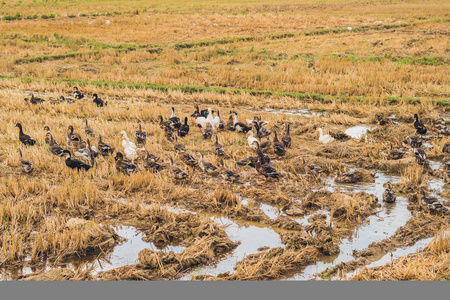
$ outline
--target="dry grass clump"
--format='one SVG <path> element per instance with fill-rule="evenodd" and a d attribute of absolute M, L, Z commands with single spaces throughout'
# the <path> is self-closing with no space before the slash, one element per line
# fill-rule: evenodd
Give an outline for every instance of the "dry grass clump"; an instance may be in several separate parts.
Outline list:
<path fill-rule="evenodd" d="M 157 252 L 150 249 L 145 249 L 139 252 L 139 263 L 136 268 L 142 268 L 156 274 L 157 276 L 164 277 L 173 277 L 184 272 L 189 269 L 196 266 L 210 264 L 232 250 L 237 246 L 237 243 L 231 241 L 226 237 L 203 236 L 198 238 L 180 254 L 174 254 L 173 252 L 165 253 L 161 251 Z"/>
<path fill-rule="evenodd" d="M 276 219 L 266 223 L 267 224 L 271 225 L 271 226 L 287 230 L 292 230 L 299 231 L 303 230 L 303 227 L 294 220 L 287 216 L 279 215 Z"/>
<path fill-rule="evenodd" d="M 386 173 L 393 174 L 397 174 L 401 176 L 402 172 L 406 172 L 407 168 L 412 166 L 416 163 L 415 158 L 411 157 L 407 157 L 397 160 L 385 160 L 387 159 L 373 161 L 368 163 L 364 162 L 358 166 L 376 169 L 385 171 Z"/>
<path fill-rule="evenodd" d="M 209 205 L 204 207 L 204 211 L 223 214 L 233 218 L 246 220 L 247 221 L 255 221 L 263 223 L 270 223 L 271 221 L 264 213 L 261 209 L 252 205 L 253 201 L 249 201 L 249 205 L 243 205 L 237 194 L 224 190 L 216 190 L 207 197 L 209 202 L 213 204 L 212 207 Z"/>
<path fill-rule="evenodd" d="M 436 254 L 440 254 L 446 252 L 450 252 L 450 229 L 447 229 L 443 228 L 437 233 L 433 239 L 427 246 L 424 251 L 429 251 Z"/>
<path fill-rule="evenodd" d="M 55 219 L 46 220 L 46 227 L 45 231 L 36 234 L 30 238 L 32 242 L 31 255 L 31 260 L 36 262 L 42 254 L 47 257 L 54 254 L 59 259 L 63 259 L 67 257 L 76 255 L 83 256 L 89 253 L 100 251 L 113 246 L 119 241 L 119 237 L 111 227 L 107 226 L 102 226 L 91 221 L 87 221 L 82 219 L 72 218 L 67 221 L 64 225 L 60 224 L 61 220 Z"/>
<path fill-rule="evenodd" d="M 222 190 L 215 190 L 213 194 L 209 196 L 212 202 L 213 202 L 215 206 L 222 207 L 233 207 L 241 204 L 241 202 L 238 197 L 234 194 L 228 191 Z"/>
<path fill-rule="evenodd" d="M 395 184 L 398 190 L 403 193 L 410 193 L 416 191 L 421 187 L 425 187 L 425 179 L 423 173 L 423 168 L 414 164 L 409 166 L 408 166 L 406 170 L 401 174 L 400 182 Z"/>
<path fill-rule="evenodd" d="M 408 137 L 407 136 L 415 134 L 416 130 L 412 124 L 403 124 L 395 125 L 390 124 L 383 126 L 378 126 L 377 128 L 370 130 L 367 136 L 369 140 L 373 142 L 384 143 L 387 141 L 391 141 L 394 147 L 399 147 L 404 138 Z"/>
<path fill-rule="evenodd" d="M 68 178 L 60 183 L 60 185 L 43 194 L 42 201 L 49 204 L 47 205 L 55 205 L 65 209 L 72 210 L 82 206 L 94 207 L 105 203 L 99 192 L 97 187 L 94 182 L 86 178 L 79 180 L 75 180 Z M 69 186 L 72 188 L 67 188 Z"/>
<path fill-rule="evenodd" d="M 143 232 L 148 235 L 155 245 L 160 248 L 163 248 L 167 245 L 181 245 L 185 246 L 191 244 L 196 237 L 210 236 L 217 236 L 226 237 L 225 232 L 212 221 L 190 213 L 183 213 L 177 214 L 169 213 L 168 218 L 161 215 L 155 215 L 144 218 L 153 221 L 153 225 L 149 228 L 142 228 Z"/>
<path fill-rule="evenodd" d="M 349 195 L 341 193 L 336 193 L 331 196 L 332 204 L 327 206 L 329 207 L 331 216 L 336 219 L 342 221 L 348 221 L 353 222 L 357 220 L 360 220 L 371 214 L 374 210 L 377 204 L 377 198 L 373 195 L 363 192 L 359 193 L 354 193 L 353 195 Z"/>
<path fill-rule="evenodd" d="M 450 137 L 446 136 L 443 137 L 439 139 L 433 139 L 428 141 L 428 143 L 430 143 L 432 147 L 429 149 L 427 149 L 427 158 L 437 159 L 441 159 L 445 157 L 447 155 L 442 152 L 443 148 L 446 143 L 450 142 Z"/>
<path fill-rule="evenodd" d="M 29 226 L 23 235 L 12 234 L 8 231 L 2 231 L 0 258 L 4 265 L 12 264 L 16 264 L 28 255 L 31 259 L 31 263 L 35 263 L 41 259 L 47 260 L 64 259 L 70 257 L 87 255 L 88 253 L 99 252 L 110 248 L 116 244 L 120 239 L 111 227 L 107 226 L 102 226 L 93 222 L 75 218 L 70 219 L 66 222 L 64 218 L 59 217 L 49 217 L 45 219 L 43 227 L 38 231 L 31 231 Z M 19 232 L 16 229 L 12 232 Z"/>
<path fill-rule="evenodd" d="M 280 247 L 276 247 L 256 254 L 249 255 L 241 261 L 238 264 L 235 268 L 236 272 L 232 274 L 220 274 L 219 276 L 212 278 L 205 278 L 208 280 L 269 280 L 279 278 L 316 260 L 319 254 L 318 250 L 312 246 L 307 246 L 298 251 L 287 250 Z"/>
<path fill-rule="evenodd" d="M 340 231 L 331 224 L 327 224 L 325 215 L 320 215 L 325 218 L 317 218 L 312 221 L 312 223 L 305 228 L 306 232 L 288 232 L 280 234 L 282 242 L 286 245 L 286 249 L 291 249 L 298 250 L 306 246 L 314 246 L 321 253 L 325 255 L 333 255 L 339 253 L 339 237 Z"/>
<path fill-rule="evenodd" d="M 71 270 L 66 268 L 60 268 L 62 269 L 57 268 L 59 269 L 52 269 L 48 271 L 37 274 L 30 274 L 29 276 L 25 276 L 19 280 L 26 281 L 64 281 L 73 279 L 75 276 L 75 272 Z"/>
<path fill-rule="evenodd" d="M 400 258 L 384 266 L 375 268 L 364 268 L 361 273 L 349 279 L 352 280 L 427 280 L 449 280 L 450 268 L 450 230 L 443 228 L 437 233 L 433 239 L 425 249 L 417 253 Z"/>
<path fill-rule="evenodd" d="M 316 210 L 320 208 L 327 208 L 330 212 L 331 216 L 338 221 L 353 222 L 359 222 L 366 217 L 374 212 L 378 202 L 378 200 L 374 195 L 363 192 L 355 193 L 332 193 L 328 191 L 318 191 L 310 194 L 303 199 L 302 200 L 302 206 L 307 210 Z"/>
<path fill-rule="evenodd" d="M 356 176 L 361 178 L 361 182 L 366 183 L 370 183 L 375 182 L 375 172 L 370 170 L 359 168 L 354 171 L 354 172 Z"/>
<path fill-rule="evenodd" d="M 359 158 L 375 159 L 380 157 L 380 146 L 375 144 L 361 143 L 353 140 L 346 143 L 335 142 L 317 146 L 314 149 L 316 157 L 317 156 L 325 158 L 345 160 L 350 161 L 355 160 Z"/>
<path fill-rule="evenodd" d="M 63 281 L 70 280 L 68 281 L 92 280 L 95 278 L 89 273 L 93 270 L 93 266 L 83 269 L 80 265 L 75 271 L 64 267 L 52 269 L 47 271 L 37 272 L 29 274 L 19 277 L 19 280 L 26 281 Z"/>

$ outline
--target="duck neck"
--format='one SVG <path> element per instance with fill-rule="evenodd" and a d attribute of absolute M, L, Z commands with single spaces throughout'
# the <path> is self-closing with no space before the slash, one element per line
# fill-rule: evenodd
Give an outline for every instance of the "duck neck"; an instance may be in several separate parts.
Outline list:
<path fill-rule="evenodd" d="M 237 114 L 233 114 L 233 124 L 236 125 L 234 124 L 238 123 L 238 119 Z"/>

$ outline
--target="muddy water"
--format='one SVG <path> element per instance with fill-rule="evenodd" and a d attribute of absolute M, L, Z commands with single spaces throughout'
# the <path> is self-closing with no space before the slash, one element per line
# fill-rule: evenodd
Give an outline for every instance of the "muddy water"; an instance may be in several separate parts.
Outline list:
<path fill-rule="evenodd" d="M 363 224 L 353 232 L 351 236 L 342 240 L 340 246 L 340 252 L 338 256 L 325 257 L 313 265 L 308 266 L 301 272 L 288 280 L 304 280 L 319 279 L 317 275 L 328 268 L 336 265 L 342 262 L 347 262 L 353 260 L 353 250 L 363 250 L 373 242 L 377 242 L 394 234 L 397 229 L 405 224 L 411 215 L 407 209 L 408 201 L 406 198 L 398 196 L 396 202 L 392 204 L 382 202 L 382 196 L 384 189 L 383 184 L 389 181 L 396 182 L 401 179 L 397 176 L 390 176 L 383 173 L 377 173 L 374 183 L 368 184 L 336 184 L 331 177 L 327 180 L 325 189 L 335 192 L 339 190 L 357 192 L 364 191 L 375 195 L 379 200 L 382 206 L 377 214 L 367 218 Z"/>
<path fill-rule="evenodd" d="M 281 215 L 285 216 L 285 214 L 280 210 L 276 207 L 266 204 L 261 203 L 260 206 L 261 209 L 270 219 L 275 220 L 277 217 Z"/>
<path fill-rule="evenodd" d="M 305 216 L 301 218 L 291 218 L 294 220 L 298 223 L 305 227 L 311 224 L 308 220 L 311 217 L 315 215 L 324 214 L 326 217 L 326 222 L 329 223 L 331 219 L 331 217 L 329 211 L 325 210 L 319 210 L 311 214 Z"/>
<path fill-rule="evenodd" d="M 369 268 L 373 268 L 383 266 L 403 256 L 421 251 L 432 241 L 433 237 L 428 238 L 417 241 L 414 245 L 407 247 L 397 249 L 393 252 L 386 254 L 382 258 L 367 265 L 365 267 Z M 347 273 L 345 276 L 348 278 L 354 276 L 358 274 L 362 271 L 362 267 L 353 272 Z"/>
<path fill-rule="evenodd" d="M 286 214 L 281 211 L 281 209 L 275 206 L 268 205 L 268 204 L 261 203 L 260 202 L 259 207 L 271 220 L 274 220 L 280 216 L 286 216 Z M 248 205 L 248 198 L 240 198 L 241 200 L 242 205 Z"/>
<path fill-rule="evenodd" d="M 227 226 L 225 230 L 231 240 L 236 242 L 240 241 L 241 243 L 232 253 L 215 265 L 211 266 L 205 266 L 194 271 L 181 278 L 180 280 L 190 280 L 192 276 L 203 275 L 211 275 L 216 276 L 221 273 L 228 272 L 232 273 L 236 264 L 249 254 L 253 254 L 258 252 L 258 248 L 265 246 L 272 248 L 282 246 L 280 235 L 268 227 L 264 227 L 257 223 L 248 223 L 244 225 L 240 225 L 224 217 L 213 216 L 210 218 L 216 222 L 216 223 Z"/>

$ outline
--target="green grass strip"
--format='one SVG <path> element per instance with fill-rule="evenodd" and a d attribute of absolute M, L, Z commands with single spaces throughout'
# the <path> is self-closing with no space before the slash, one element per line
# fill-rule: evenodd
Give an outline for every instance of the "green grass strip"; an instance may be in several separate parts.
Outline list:
<path fill-rule="evenodd" d="M 203 41 L 195 42 L 181 43 L 177 43 L 173 45 L 174 48 L 179 49 L 183 49 L 201 46 L 209 46 L 219 44 L 226 44 L 243 41 L 245 42 L 250 41 L 269 39 L 274 39 L 272 40 L 281 39 L 294 37 L 297 35 L 293 33 L 283 33 L 279 34 L 270 34 L 257 37 L 257 36 L 240 37 L 230 38 L 226 38 L 217 40 Z"/>
<path fill-rule="evenodd" d="M 355 31 L 360 31 L 377 30 L 413 26 L 421 24 L 436 22 L 449 22 L 450 18 L 440 19 L 442 18 L 433 18 L 431 19 L 411 22 L 371 26 L 356 28 L 349 30 L 347 28 L 327 29 L 299 32 L 301 33 L 291 33 L 271 34 L 260 36 L 253 36 L 243 37 L 227 38 L 216 40 L 194 42 L 182 43 L 177 43 L 170 46 L 178 50 L 195 47 L 210 46 L 220 44 L 228 44 L 236 42 L 245 41 L 243 42 L 269 39 L 273 40 L 289 38 L 302 35 L 308 36 Z M 151 52 L 151 51 L 160 52 L 161 48 L 160 45 L 147 45 L 125 44 L 114 45 L 95 42 L 90 42 L 88 43 L 91 47 L 105 49 L 114 49 L 120 51 L 134 51 L 140 49 L 146 49 Z M 22 63 L 41 62 L 47 60 L 63 59 L 69 57 L 73 57 L 84 54 L 79 52 L 75 52 L 62 55 L 57 55 L 41 56 L 28 58 L 16 59 L 14 63 Z M 59 39 L 58 38 L 57 43 L 75 43 L 78 41 Z M 9 38 L 7 36 L 3 35 L 3 38 Z M 9 37 L 15 38 L 15 34 Z"/>
<path fill-rule="evenodd" d="M 28 63 L 35 62 L 40 62 L 48 60 L 53 60 L 62 59 L 66 58 L 79 56 L 84 55 L 89 55 L 98 54 L 100 50 L 94 50 L 96 51 L 82 52 L 75 52 L 63 54 L 49 55 L 38 56 L 36 57 L 22 58 L 14 60 L 14 64 Z"/>
<path fill-rule="evenodd" d="M 345 32 L 362 32 L 372 30 L 379 30 L 413 26 L 429 23 L 436 22 L 449 22 L 450 18 L 434 18 L 425 20 L 400 23 L 381 25 L 368 26 L 364 27 L 355 27 L 350 30 L 346 28 L 324 29 L 308 31 L 304 31 L 297 33 L 290 33 L 272 34 L 260 36 L 252 36 L 231 38 L 227 38 L 216 40 L 193 42 L 181 43 L 177 43 L 173 45 L 174 48 L 179 49 L 189 48 L 203 46 L 209 46 L 217 44 L 226 44 L 243 41 L 251 41 L 268 39 L 272 39 L 272 40 L 288 38 L 304 35 L 305 36 L 321 35 L 330 34 L 337 34 Z"/>
<path fill-rule="evenodd" d="M 81 86 L 88 85 L 103 87 L 107 86 L 114 87 L 120 87 L 157 90 L 167 92 L 165 91 L 177 90 L 186 93 L 190 93 L 213 92 L 223 94 L 229 93 L 234 94 L 249 94 L 255 96 L 286 96 L 294 99 L 307 100 L 311 100 L 323 102 L 331 101 L 334 99 L 339 99 L 345 102 L 352 100 L 360 102 L 367 102 L 369 98 L 362 96 L 332 95 L 327 95 L 315 93 L 307 93 L 265 90 L 248 89 L 216 87 L 211 87 L 187 85 L 166 85 L 150 83 L 137 83 L 118 81 L 103 81 L 85 80 L 63 79 L 52 79 L 30 78 L 15 77 L 3 75 L 0 75 L 0 79 L 20 79 L 22 83 L 40 82 L 42 81 L 57 84 L 65 83 L 65 84 Z M 450 99 L 435 99 L 406 97 L 384 97 L 383 100 L 393 103 L 403 102 L 412 104 L 416 104 L 423 100 L 431 102 L 439 106 L 450 106 Z"/>
<path fill-rule="evenodd" d="M 381 63 L 384 61 L 391 61 L 403 65 L 419 65 L 446 66 L 450 65 L 450 58 L 447 56 L 431 56 L 409 57 L 400 57 L 388 55 L 382 56 L 374 56 L 362 57 L 350 54 L 328 54 L 327 56 L 332 58 L 343 59 L 349 60 L 355 62 L 376 62 Z"/>

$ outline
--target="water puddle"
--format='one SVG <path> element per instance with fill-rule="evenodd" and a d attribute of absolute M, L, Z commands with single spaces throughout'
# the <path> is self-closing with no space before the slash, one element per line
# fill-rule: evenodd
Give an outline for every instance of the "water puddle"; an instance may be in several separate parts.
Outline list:
<path fill-rule="evenodd" d="M 349 128 L 345 130 L 345 134 L 346 134 L 352 138 L 356 139 L 360 139 L 364 133 L 365 135 L 369 130 L 373 129 L 373 126 L 365 125 L 358 125 Z"/>
<path fill-rule="evenodd" d="M 54 266 L 50 263 L 46 263 L 39 267 L 35 267 L 31 268 L 26 266 L 19 269 L 11 270 L 3 270 L 3 278 L 6 280 L 17 280 L 21 276 L 27 275 L 36 272 L 47 271 L 51 269 L 64 267 L 70 269 L 75 272 L 81 266 L 85 264 L 95 264 L 95 266 L 91 273 L 93 276 L 102 271 L 106 271 L 128 265 L 132 265 L 137 263 L 138 255 L 141 250 L 148 248 L 157 251 L 169 252 L 172 251 L 177 254 L 183 252 L 186 247 L 168 245 L 163 249 L 159 249 L 152 243 L 145 242 L 142 240 L 143 234 L 135 228 L 131 226 L 120 226 L 118 227 L 113 227 L 118 235 L 126 239 L 128 239 L 121 244 L 115 246 L 113 250 L 103 255 L 95 256 L 91 255 L 77 259 L 72 259 L 70 262 Z"/>
<path fill-rule="evenodd" d="M 270 205 L 261 203 L 260 206 L 261 209 L 270 219 L 275 220 L 278 216 L 282 215 L 286 215 L 280 211 L 278 208 Z"/>
<path fill-rule="evenodd" d="M 383 266 L 395 260 L 407 255 L 421 251 L 432 241 L 433 237 L 428 238 L 417 241 L 414 245 L 407 247 L 399 248 L 392 252 L 385 255 L 380 259 L 369 264 L 364 267 L 373 268 Z M 359 268 L 353 272 L 347 273 L 345 276 L 348 278 L 359 274 L 364 268 Z"/>
<path fill-rule="evenodd" d="M 406 224 L 411 215 L 407 208 L 408 202 L 406 198 L 398 196 L 396 202 L 392 204 L 382 202 L 382 195 L 385 189 L 382 185 L 389 181 L 394 182 L 399 181 L 401 177 L 387 175 L 383 173 L 377 173 L 374 183 L 366 184 L 335 184 L 332 178 L 327 179 L 325 189 L 333 191 L 342 190 L 354 192 L 360 192 L 362 191 L 373 194 L 377 197 L 382 206 L 379 212 L 375 215 L 369 216 L 364 223 L 359 228 L 355 229 L 351 236 L 342 240 L 340 246 L 340 251 L 339 255 L 326 257 L 314 264 L 306 267 L 302 273 L 297 274 L 287 280 L 308 280 L 317 279 L 318 274 L 340 263 L 350 261 L 354 259 L 353 254 L 353 250 L 362 250 L 368 247 L 371 243 L 383 240 L 394 234 L 397 229 Z M 307 217 L 303 218 L 307 220 Z"/>
<path fill-rule="evenodd" d="M 179 280 L 190 280 L 191 276 L 206 275 L 216 276 L 221 273 L 228 272 L 232 273 L 236 263 L 240 261 L 248 255 L 253 254 L 258 252 L 258 248 L 265 246 L 272 248 L 282 246 L 280 235 L 270 228 L 261 225 L 257 223 L 242 225 L 236 223 L 225 217 L 214 216 L 210 218 L 216 222 L 216 223 L 227 226 L 225 230 L 230 239 L 235 242 L 240 241 L 241 243 L 229 256 L 212 266 L 204 266 L 193 272 L 184 276 Z"/>
<path fill-rule="evenodd" d="M 268 204 L 261 203 L 260 202 L 259 207 L 271 220 L 274 220 L 280 216 L 286 216 L 286 214 L 285 213 L 281 211 L 281 209 L 275 206 L 268 205 Z M 243 205 L 247 205 L 248 206 L 249 199 L 244 197 L 244 198 L 239 196 L 241 201 L 242 206 Z"/>
<path fill-rule="evenodd" d="M 267 246 L 271 248 L 276 247 L 283 246 L 279 234 L 269 227 L 255 222 L 246 221 L 243 226 L 229 219 L 218 214 L 207 213 L 203 212 L 199 213 L 176 207 L 167 206 L 162 207 L 176 214 L 183 213 L 188 213 L 197 214 L 204 217 L 208 217 L 218 224 L 225 226 L 224 230 L 232 241 L 241 242 L 235 250 L 229 255 L 218 263 L 212 266 L 204 266 L 178 279 L 183 281 L 190 280 L 192 276 L 203 275 L 209 275 L 216 276 L 221 273 L 228 272 L 232 272 L 237 263 L 247 255 L 257 253 L 259 247 Z M 144 248 L 156 249 L 153 244 L 143 243 L 141 235 L 137 242 L 139 249 L 134 257 L 137 259 L 137 254 Z M 270 210 L 274 212 L 276 208 L 265 204 L 260 204 L 269 212 Z M 178 249 L 163 249 L 168 251 L 172 250 L 177 254 L 184 250 L 183 246 Z M 241 198 L 242 205 L 248 205 L 249 198 Z M 148 208 L 152 207 L 146 204 L 140 204 Z M 142 243 L 147 244 L 141 249 Z M 117 258 L 120 261 L 120 251 Z M 118 232 L 119 236 L 127 237 L 122 235 Z M 133 262 L 124 264 L 134 264 L 134 260 Z M 103 267 L 102 271 L 107 270 Z M 130 231 L 125 233 L 129 235 Z M 134 238 L 138 238 L 135 234 Z M 118 266 L 110 268 L 116 268 Z"/>
<path fill-rule="evenodd" d="M 268 108 L 266 109 L 261 112 L 275 113 L 277 114 L 294 115 L 306 117 L 318 116 L 323 114 L 325 112 L 317 111 L 311 111 L 308 109 L 289 109 L 291 110 L 283 109 L 276 109 Z"/>
<path fill-rule="evenodd" d="M 92 273 L 94 275 L 101 271 L 105 271 L 124 266 L 136 264 L 139 252 L 144 249 L 147 248 L 157 251 L 162 251 L 167 253 L 172 251 L 176 254 L 183 252 L 187 247 L 167 245 L 164 249 L 159 249 L 151 242 L 144 242 L 142 239 L 144 235 L 134 227 L 130 226 L 121 226 L 115 229 L 115 230 L 119 236 L 128 239 L 120 245 L 116 246 L 112 252 L 107 254 L 102 258 L 100 256 L 99 266 L 94 269 Z"/>
<path fill-rule="evenodd" d="M 446 184 L 443 180 L 434 178 L 433 178 L 428 181 L 428 187 L 430 190 L 434 190 L 434 193 L 432 194 L 436 194 L 438 192 L 439 192 L 443 191 L 444 187 Z"/>
<path fill-rule="evenodd" d="M 434 160 L 429 160 L 429 164 L 432 170 L 435 171 L 440 169 L 441 165 L 442 165 L 440 161 Z"/>

